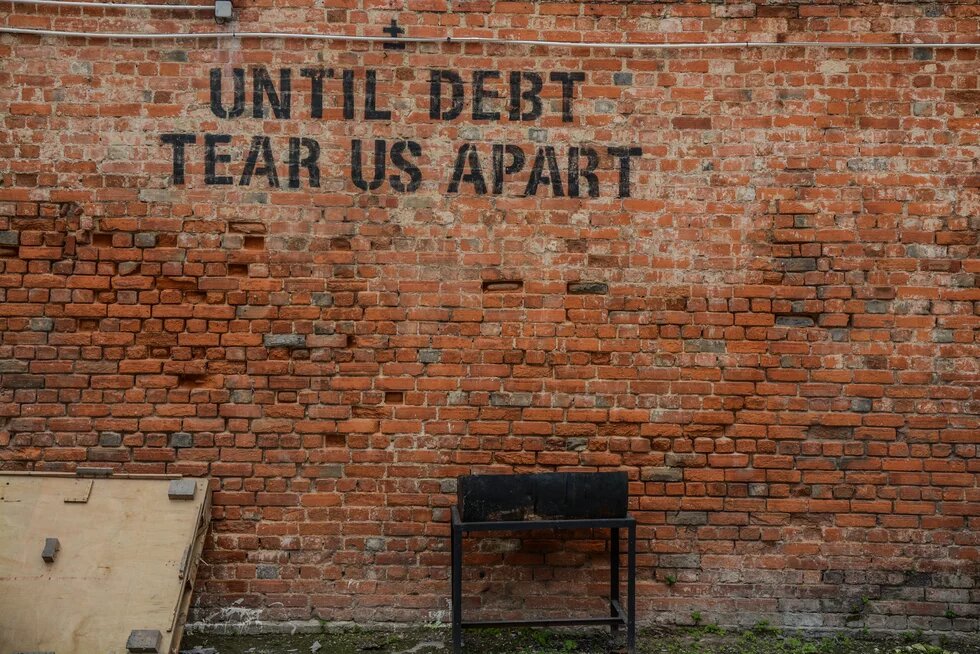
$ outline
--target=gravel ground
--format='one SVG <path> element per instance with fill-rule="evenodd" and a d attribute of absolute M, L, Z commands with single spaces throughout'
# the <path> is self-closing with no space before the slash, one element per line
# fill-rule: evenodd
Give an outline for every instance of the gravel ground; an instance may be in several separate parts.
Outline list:
<path fill-rule="evenodd" d="M 729 631 L 709 625 L 704 627 L 672 630 L 641 630 L 638 640 L 638 654 L 980 654 L 980 634 L 929 638 L 921 634 L 909 633 L 898 636 L 878 637 L 862 632 L 821 637 L 781 631 L 763 623 L 747 630 Z M 449 629 L 443 627 L 388 630 L 353 629 L 326 631 L 319 634 L 243 636 L 221 636 L 203 633 L 191 633 L 184 637 L 181 654 L 447 654 L 451 653 Z M 484 654 L 625 654 L 623 638 L 611 639 L 609 633 L 597 630 L 500 629 L 466 631 L 464 652 Z"/>

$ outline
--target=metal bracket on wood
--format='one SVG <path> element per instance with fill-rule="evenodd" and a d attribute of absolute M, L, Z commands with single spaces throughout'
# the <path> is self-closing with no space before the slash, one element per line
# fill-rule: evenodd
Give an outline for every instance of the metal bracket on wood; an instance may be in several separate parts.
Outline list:
<path fill-rule="evenodd" d="M 195 479 L 175 479 L 170 482 L 168 490 L 168 495 L 171 500 L 193 500 L 196 492 L 196 488 L 197 484 Z"/>
<path fill-rule="evenodd" d="M 192 545 L 186 546 L 178 570 L 178 576 L 180 579 L 184 579 L 188 572 L 191 563 L 190 559 L 192 552 Z"/>
<path fill-rule="evenodd" d="M 51 537 L 45 539 L 45 544 L 42 553 L 42 559 L 47 563 L 53 563 L 57 553 L 60 549 L 60 542 L 58 538 L 49 538 Z"/>
<path fill-rule="evenodd" d="M 132 630 L 126 644 L 127 651 L 135 653 L 146 653 L 155 654 L 159 652 L 160 645 L 162 641 L 162 633 L 158 630 L 150 630 L 143 629 L 139 630 Z"/>

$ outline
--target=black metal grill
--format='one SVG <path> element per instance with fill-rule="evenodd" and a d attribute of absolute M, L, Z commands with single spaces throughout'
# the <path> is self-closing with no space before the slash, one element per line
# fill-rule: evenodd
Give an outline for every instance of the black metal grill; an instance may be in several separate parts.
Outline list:
<path fill-rule="evenodd" d="M 462 653 L 462 632 L 464 628 L 586 625 L 601 626 L 608 625 L 613 633 L 625 624 L 628 653 L 635 653 L 635 589 L 636 521 L 627 511 L 628 478 L 625 472 L 608 473 L 546 473 L 523 475 L 476 475 L 461 477 L 458 484 L 458 504 L 452 508 L 451 540 L 452 560 L 452 628 L 454 654 Z M 464 620 L 462 614 L 463 535 L 478 532 L 549 530 L 569 530 L 574 529 L 610 529 L 609 616 L 555 619 L 491 620 Z M 620 602 L 620 529 L 627 529 L 627 600 L 625 609 Z"/>

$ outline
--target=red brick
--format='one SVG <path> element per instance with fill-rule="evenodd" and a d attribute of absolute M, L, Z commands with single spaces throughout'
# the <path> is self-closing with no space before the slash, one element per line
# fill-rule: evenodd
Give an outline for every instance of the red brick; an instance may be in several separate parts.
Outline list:
<path fill-rule="evenodd" d="M 978 527 L 978 273 L 974 161 L 977 52 L 970 49 L 680 49 L 652 58 L 627 50 L 438 44 L 390 52 L 371 44 L 323 50 L 312 43 L 242 40 L 234 65 L 215 55 L 211 44 L 100 40 L 83 44 L 10 35 L 4 39 L 0 210 L 0 468 L 69 471 L 86 462 L 106 462 L 126 472 L 179 473 L 213 478 L 213 530 L 194 600 L 202 615 L 240 600 L 269 620 L 427 621 L 445 607 L 446 541 L 454 477 L 473 472 L 620 469 L 630 474 L 630 507 L 640 522 L 641 620 L 689 619 L 691 594 L 709 598 L 713 620 L 732 625 L 766 619 L 807 598 L 861 596 L 869 582 L 895 597 L 894 570 L 944 568 L 929 584 L 937 594 L 975 573 L 976 555 L 963 531 Z M 678 1 L 653 10 L 643 4 L 410 0 L 396 14 L 383 0 L 347 0 L 312 18 L 275 5 L 262 10 L 267 30 L 374 33 L 394 16 L 414 36 L 477 35 L 605 41 L 836 40 L 968 41 L 975 37 L 975 7 L 949 2 L 938 19 L 927 2 L 773 6 Z M 532 563 L 569 597 L 587 594 L 603 580 L 599 539 L 562 543 L 533 536 L 516 551 L 473 551 L 492 567 L 490 589 L 521 582 L 528 598 L 499 597 L 503 613 L 529 603 L 567 618 L 576 608 L 524 581 Z M 242 119 L 220 119 L 209 108 L 210 67 L 223 69 L 228 107 L 231 69 L 292 70 L 292 118 L 253 118 L 249 87 Z M 154 16 L 38 13 L 14 8 L 0 19 L 6 26 L 164 32 Z M 459 70 L 467 96 L 462 116 L 446 121 L 428 119 L 428 68 Z M 362 192 L 351 181 L 351 138 L 386 140 L 387 168 L 378 188 Z M 508 72 L 542 74 L 542 117 L 513 123 L 507 116 Z M 288 187 L 289 137 L 309 134 L 320 143 L 321 187 Z M 568 147 L 596 147 L 600 196 L 569 196 Z M 424 185 L 410 194 L 392 189 L 392 143 L 418 141 Z M 457 147 L 473 140 L 490 190 L 478 196 L 471 181 L 448 193 Z M 264 172 L 239 185 L 249 143 L 254 135 L 269 136 L 280 185 L 272 189 Z M 486 87 L 500 93 L 501 121 L 472 121 L 473 71 L 500 70 Z M 493 143 L 522 146 L 527 165 L 493 193 Z M 563 194 L 547 183 L 526 194 L 534 154 L 553 145 Z M 204 181 L 204 133 L 230 135 L 215 174 L 232 176 L 231 185 Z M 185 184 L 172 184 L 172 149 L 158 141 L 167 132 L 191 132 Z M 618 199 L 619 172 L 607 146 L 642 145 L 630 168 L 631 197 Z M 393 111 L 391 121 L 363 117 L 364 69 L 379 73 L 379 105 Z M 335 70 L 324 82 L 324 118 L 311 118 L 310 83 L 298 70 L 314 65 Z M 890 617 L 943 618 L 938 603 L 895 599 L 886 605 Z M 571 122 L 561 116 L 561 88 L 550 71 L 584 71 L 574 90 Z M 844 623 L 848 607 L 824 603 L 805 609 L 831 630 Z M 356 119 L 343 120 L 341 69 L 354 70 Z M 168 448 L 176 431 L 191 432 L 194 448 Z M 257 565 L 274 562 L 279 578 L 258 580 Z M 119 448 L 97 445 L 107 430 L 121 435 Z M 834 572 L 863 556 L 860 571 Z M 569 295 L 569 283 L 601 292 Z M 690 594 L 666 589 L 669 574 Z"/>

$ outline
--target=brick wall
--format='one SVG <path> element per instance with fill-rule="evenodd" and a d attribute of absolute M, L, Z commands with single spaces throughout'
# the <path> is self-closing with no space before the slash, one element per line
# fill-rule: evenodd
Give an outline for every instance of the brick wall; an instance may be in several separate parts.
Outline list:
<path fill-rule="evenodd" d="M 420 621 L 446 617 L 448 511 L 461 473 L 626 469 L 640 537 L 639 605 L 644 622 L 683 622 L 698 610 L 707 622 L 968 630 L 978 628 L 980 377 L 978 63 L 976 50 L 940 48 L 760 48 L 645 51 L 504 45 L 413 44 L 398 52 L 377 44 L 250 39 L 188 42 L 46 38 L 4 34 L 0 47 L 0 469 L 63 470 L 93 462 L 132 472 L 210 476 L 216 492 L 213 525 L 194 606 L 199 617 L 236 604 L 271 619 Z M 379 34 L 393 17 L 414 36 L 718 42 L 731 40 L 976 41 L 979 9 L 975 3 L 558 3 L 352 0 L 317 6 L 291 1 L 236 9 L 236 30 Z M 507 613 L 525 604 L 558 615 L 595 607 L 570 597 L 602 588 L 602 542 L 586 535 L 573 543 L 498 538 L 467 554 L 489 568 L 467 580 L 467 602 Z M 215 29 L 209 17 L 135 11 L 4 7 L 6 27 L 159 32 Z M 464 112 L 454 120 L 430 117 L 432 69 L 457 71 L 464 82 Z M 511 71 L 541 74 L 541 115 L 511 121 L 506 100 Z M 503 96 L 480 104 L 501 119 L 472 119 L 473 72 L 501 71 L 484 85 Z M 520 147 L 527 165 L 496 180 L 493 143 Z M 582 72 L 567 102 L 551 73 Z M 375 140 L 383 140 L 386 169 L 373 189 Z M 623 161 L 608 148 L 638 147 L 623 189 Z M 364 116 L 369 70 L 375 76 L 374 110 L 391 118 Z M 234 69 L 243 70 L 243 116 L 234 114 Z M 278 118 L 283 106 L 282 70 L 290 70 L 291 116 Z M 570 170 L 587 171 L 593 149 L 596 196 L 584 172 L 574 194 Z M 317 187 L 308 165 L 314 140 L 319 147 Z M 210 89 L 212 69 L 223 83 L 215 111 Z M 318 73 L 324 86 L 318 118 L 313 85 Z M 345 69 L 353 105 L 343 105 Z"/>

